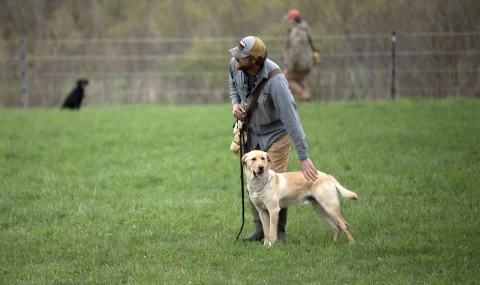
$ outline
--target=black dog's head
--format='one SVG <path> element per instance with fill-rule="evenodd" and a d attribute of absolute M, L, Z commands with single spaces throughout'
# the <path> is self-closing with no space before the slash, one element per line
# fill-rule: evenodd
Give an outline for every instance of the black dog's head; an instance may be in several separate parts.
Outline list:
<path fill-rule="evenodd" d="M 88 79 L 78 79 L 77 82 L 77 87 L 81 87 L 82 88 L 86 86 L 87 84 L 88 86 Z"/>

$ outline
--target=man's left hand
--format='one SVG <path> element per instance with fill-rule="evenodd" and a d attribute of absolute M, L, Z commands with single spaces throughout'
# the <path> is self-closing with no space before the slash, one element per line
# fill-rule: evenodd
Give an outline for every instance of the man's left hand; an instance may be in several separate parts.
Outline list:
<path fill-rule="evenodd" d="M 302 166 L 302 171 L 304 176 L 307 181 L 314 181 L 317 179 L 318 175 L 318 173 L 315 167 L 309 158 L 307 158 L 303 160 L 300 160 L 301 168 Z"/>

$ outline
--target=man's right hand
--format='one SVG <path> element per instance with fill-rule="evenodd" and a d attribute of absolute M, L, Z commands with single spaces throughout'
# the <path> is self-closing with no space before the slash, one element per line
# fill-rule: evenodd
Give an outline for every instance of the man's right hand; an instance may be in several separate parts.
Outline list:
<path fill-rule="evenodd" d="M 236 103 L 232 105 L 233 111 L 233 113 L 232 111 L 234 117 L 243 121 L 245 118 L 245 114 L 246 116 L 245 110 L 241 104 L 237 103 Z"/>

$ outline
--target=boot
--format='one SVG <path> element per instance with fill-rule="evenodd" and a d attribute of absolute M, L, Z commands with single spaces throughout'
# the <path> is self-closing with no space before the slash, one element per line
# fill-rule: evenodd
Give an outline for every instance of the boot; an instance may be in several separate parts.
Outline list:
<path fill-rule="evenodd" d="M 264 238 L 263 227 L 260 218 L 259 213 L 251 200 L 249 200 L 250 202 L 251 209 L 254 220 L 254 232 L 249 236 L 243 239 L 244 242 L 262 241 Z"/>
<path fill-rule="evenodd" d="M 242 240 L 246 242 L 259 241 L 263 241 L 264 237 L 263 228 L 258 212 L 254 204 L 250 201 L 251 208 L 254 219 L 254 224 L 255 228 L 253 233 L 247 237 Z M 284 208 L 280 210 L 279 217 L 277 232 L 277 241 L 284 242 L 287 240 L 285 238 L 286 234 L 286 228 L 287 220 L 288 208 Z"/>
<path fill-rule="evenodd" d="M 284 242 L 287 240 L 285 238 L 286 232 L 287 216 L 288 208 L 284 208 L 280 210 L 279 217 L 277 235 L 277 241 Z"/>

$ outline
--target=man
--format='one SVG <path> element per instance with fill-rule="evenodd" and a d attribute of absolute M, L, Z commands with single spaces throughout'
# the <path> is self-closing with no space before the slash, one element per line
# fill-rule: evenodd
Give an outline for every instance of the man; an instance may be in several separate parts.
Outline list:
<path fill-rule="evenodd" d="M 272 170 L 279 172 L 286 172 L 292 141 L 295 146 L 297 154 L 304 175 L 307 180 L 315 180 L 317 176 L 317 171 L 308 156 L 308 149 L 305 135 L 301 125 L 295 102 L 288 87 L 288 83 L 283 74 L 278 74 L 270 79 L 260 93 L 257 104 L 248 123 L 249 132 L 248 141 L 251 149 L 258 149 L 268 152 L 272 162 Z M 246 112 L 251 103 L 254 92 L 263 79 L 268 78 L 268 74 L 271 70 L 279 68 L 277 64 L 267 58 L 268 53 L 262 40 L 257 37 L 249 36 L 240 41 L 238 46 L 229 50 L 233 57 L 230 63 L 230 95 L 234 117 L 241 120 L 245 119 Z M 254 219 L 255 231 L 243 241 L 261 241 L 264 237 L 262 226 L 258 212 L 250 200 L 251 209 Z M 287 216 L 287 208 L 280 210 L 278 229 L 278 240 L 285 240 Z"/>
<path fill-rule="evenodd" d="M 299 11 L 295 9 L 290 9 L 284 18 L 290 26 L 286 33 L 284 54 L 283 55 L 285 74 L 292 92 L 295 97 L 301 100 L 310 101 L 311 97 L 308 90 L 307 81 L 310 71 L 314 64 L 312 56 L 313 48 L 311 41 L 310 30 L 309 25 L 304 21 L 302 19 Z"/>

